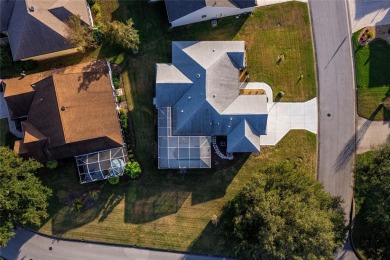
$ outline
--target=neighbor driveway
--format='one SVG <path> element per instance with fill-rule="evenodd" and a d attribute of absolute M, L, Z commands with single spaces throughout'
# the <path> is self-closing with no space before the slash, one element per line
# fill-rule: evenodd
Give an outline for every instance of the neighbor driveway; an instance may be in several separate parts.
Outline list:
<path fill-rule="evenodd" d="M 357 136 L 356 143 L 357 141 L 357 152 L 358 154 L 366 152 L 374 149 L 382 145 L 390 142 L 390 121 L 371 121 L 367 119 L 359 117 L 358 120 L 358 124 L 356 136 Z"/>
<path fill-rule="evenodd" d="M 390 24 L 390 0 L 348 0 L 349 7 L 349 11 L 351 23 L 351 27 L 352 33 L 364 27 L 369 26 L 377 25 Z"/>

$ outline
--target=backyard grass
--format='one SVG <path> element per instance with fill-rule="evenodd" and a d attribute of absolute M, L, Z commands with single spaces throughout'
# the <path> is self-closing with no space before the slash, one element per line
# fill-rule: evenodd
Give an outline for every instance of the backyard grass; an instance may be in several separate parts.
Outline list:
<path fill-rule="evenodd" d="M 73 159 L 61 162 L 57 170 L 41 174 L 43 182 L 54 190 L 54 195 L 50 201 L 49 213 L 50 217 L 38 231 L 62 237 L 119 243 L 158 248 L 217 254 L 228 254 L 226 243 L 219 229 L 209 224 L 212 214 L 220 215 L 222 208 L 252 176 L 268 166 L 283 163 L 289 164 L 298 170 L 313 175 L 316 169 L 316 136 L 306 131 L 289 131 L 285 138 L 275 147 L 264 147 L 259 157 L 247 156 L 239 160 L 235 166 L 228 169 L 206 174 L 179 174 L 174 172 L 160 171 L 146 171 L 140 180 L 133 182 L 122 182 L 116 185 L 101 182 L 83 185 L 79 184 L 76 167 Z M 61 194 L 80 194 L 93 190 L 101 190 L 100 198 L 95 206 L 80 213 L 65 205 L 64 200 L 60 200 Z"/>
<path fill-rule="evenodd" d="M 358 90 L 358 114 L 363 117 L 373 120 L 390 120 L 390 111 L 389 111 L 382 107 L 383 100 L 390 95 L 390 45 L 385 41 L 381 39 L 376 39 L 368 45 L 363 47 L 358 45 L 358 38 L 360 30 L 353 35 L 355 58 L 356 75 Z"/>
<path fill-rule="evenodd" d="M 244 156 L 233 167 L 215 172 L 208 170 L 183 175 L 173 171 L 165 171 L 157 170 L 155 151 L 156 132 L 154 119 L 155 109 L 152 103 L 154 95 L 155 64 L 171 62 L 171 40 L 245 40 L 247 44 L 248 67 L 251 81 L 265 81 L 272 86 L 276 95 L 280 89 L 286 93 L 281 101 L 303 101 L 316 97 L 314 63 L 307 4 L 297 2 L 293 2 L 256 9 L 255 15 L 242 15 L 237 19 L 233 17 L 219 19 L 217 28 L 212 28 L 209 21 L 173 29 L 169 28 L 163 3 L 149 4 L 145 1 L 135 1 L 97 0 L 101 6 L 103 19 L 115 19 L 124 21 L 131 17 L 140 33 L 141 45 L 138 55 L 128 53 L 120 64 L 124 70 L 122 74 L 128 105 L 136 136 L 136 156 L 143 168 L 143 174 L 139 181 L 131 182 L 122 182 L 114 186 L 102 182 L 91 184 L 80 185 L 75 164 L 73 159 L 61 162 L 57 170 L 40 174 L 44 183 L 53 188 L 55 195 L 51 198 L 49 210 L 50 217 L 39 230 L 44 233 L 71 238 L 102 241 L 159 248 L 218 254 L 229 254 L 223 236 L 209 222 L 213 214 L 219 215 L 222 208 L 254 174 L 265 167 L 282 163 L 290 164 L 298 170 L 315 178 L 316 166 L 316 136 L 306 131 L 291 131 L 276 147 L 263 147 L 259 157 Z M 118 60 L 122 53 L 112 46 L 104 45 L 100 49 L 87 53 L 40 63 L 41 68 L 49 68 L 83 60 L 105 57 L 112 61 Z M 63 197 L 64 193 L 76 196 L 95 190 L 101 191 L 97 204 L 86 210 L 79 213 L 66 206 Z M 285 54 L 285 60 L 277 66 L 276 62 L 279 54 Z M 298 82 L 301 73 L 304 77 Z"/>

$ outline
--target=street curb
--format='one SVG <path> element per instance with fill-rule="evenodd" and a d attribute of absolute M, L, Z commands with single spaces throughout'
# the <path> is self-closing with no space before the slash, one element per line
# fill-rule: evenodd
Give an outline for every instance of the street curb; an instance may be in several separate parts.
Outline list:
<path fill-rule="evenodd" d="M 45 234 L 27 227 L 19 227 L 20 229 L 24 229 L 29 231 L 40 236 L 45 237 L 50 239 L 59 240 L 70 242 L 75 242 L 79 243 L 90 244 L 106 246 L 120 247 L 125 248 L 130 248 L 148 250 L 156 252 L 174 253 L 181 254 L 185 254 L 193 256 L 212 257 L 224 259 L 237 259 L 235 258 L 219 255 L 215 255 L 199 253 L 194 253 L 183 251 L 176 250 L 160 249 L 156 248 L 146 247 L 131 245 L 120 244 L 105 242 L 95 241 L 85 240 L 66 238 L 62 238 L 50 235 Z"/>
<path fill-rule="evenodd" d="M 320 92 L 319 83 L 318 72 L 319 70 L 317 60 L 317 55 L 315 39 L 315 34 L 313 26 L 313 22 L 311 12 L 311 6 L 310 1 L 312 0 L 308 0 L 307 2 L 309 18 L 310 20 L 310 24 L 312 41 L 312 45 L 314 57 L 315 69 L 315 76 L 317 95 L 317 138 L 316 145 L 317 163 L 316 172 L 317 170 L 316 179 L 318 183 L 319 175 L 319 165 L 320 157 L 319 150 L 320 130 L 320 126 L 319 128 L 320 122 Z"/>

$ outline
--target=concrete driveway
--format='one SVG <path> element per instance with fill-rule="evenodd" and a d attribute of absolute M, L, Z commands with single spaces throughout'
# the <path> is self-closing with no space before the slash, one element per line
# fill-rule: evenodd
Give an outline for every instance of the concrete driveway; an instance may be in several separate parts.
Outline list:
<path fill-rule="evenodd" d="M 306 102 L 280 102 L 268 103 L 268 108 L 267 135 L 261 135 L 260 140 L 260 145 L 275 145 L 292 129 L 304 129 L 316 134 L 317 132 L 318 119 L 317 98 L 314 98 Z"/>
<path fill-rule="evenodd" d="M 351 23 L 351 28 L 352 32 L 358 31 L 360 29 L 367 26 L 390 24 L 390 0 L 348 0 L 350 17 Z"/>
<path fill-rule="evenodd" d="M 379 146 L 390 142 L 390 121 L 371 121 L 367 119 L 359 117 L 358 120 L 358 125 L 356 134 L 357 138 L 356 137 L 357 147 L 357 152 L 358 154 L 362 153 L 378 148 Z"/>
<path fill-rule="evenodd" d="M 25 229 L 17 229 L 15 237 L 11 239 L 6 248 L 0 248 L 0 255 L 10 260 L 27 259 L 41 260 L 70 259 L 78 259 L 105 260 L 109 259 L 118 260 L 139 259 L 174 260 L 193 260 L 197 259 L 202 260 L 208 260 L 229 259 L 224 257 L 216 257 L 204 255 L 198 255 L 186 253 L 168 252 L 149 249 L 136 248 L 118 245 L 106 245 L 94 243 L 66 241 L 61 239 L 55 239 L 39 235 Z"/>

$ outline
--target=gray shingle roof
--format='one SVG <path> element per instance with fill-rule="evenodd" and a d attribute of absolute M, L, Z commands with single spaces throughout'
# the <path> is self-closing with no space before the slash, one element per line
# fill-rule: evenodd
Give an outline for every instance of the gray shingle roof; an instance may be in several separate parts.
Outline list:
<path fill-rule="evenodd" d="M 240 95 L 239 68 L 243 68 L 245 64 L 245 42 L 214 42 L 172 42 L 172 63 L 164 67 L 159 64 L 157 68 L 156 87 L 156 107 L 171 106 L 172 128 L 172 135 L 201 136 L 212 136 L 223 135 L 227 136 L 243 122 L 249 126 L 249 130 L 241 131 L 249 142 L 238 142 L 236 137 L 236 145 L 231 147 L 238 147 L 240 152 L 244 151 L 253 152 L 254 135 L 259 140 L 259 135 L 265 134 L 267 118 L 267 100 L 266 95 Z M 174 80 L 177 73 L 178 80 Z"/>
<path fill-rule="evenodd" d="M 3 32 L 8 30 L 9 20 L 10 22 L 11 17 L 15 2 L 15 0 L 0 0 L 0 32 Z"/>
<path fill-rule="evenodd" d="M 80 15 L 81 20 L 86 24 L 90 24 L 86 2 L 83 0 L 47 0 L 43 1 L 35 0 L 17 0 L 14 7 L 8 30 L 9 40 L 14 61 L 18 60 L 68 49 L 73 47 L 67 42 L 66 38 L 68 26 L 65 24 L 71 14 L 75 14 Z M 34 6 L 34 11 L 29 10 L 30 6 Z"/>
<path fill-rule="evenodd" d="M 206 6 L 205 1 L 206 0 L 193 0 L 189 1 L 183 0 L 165 0 L 166 9 L 167 9 L 168 18 L 170 22 L 174 21 Z"/>
<path fill-rule="evenodd" d="M 235 128 L 232 132 L 230 132 L 227 138 L 227 152 L 260 152 L 260 141 L 259 136 L 256 132 L 246 120 L 242 120 Z"/>
<path fill-rule="evenodd" d="M 207 6 L 220 7 L 238 8 L 242 9 L 256 6 L 256 0 L 165 0 L 166 7 L 169 21 L 172 22 Z"/>

